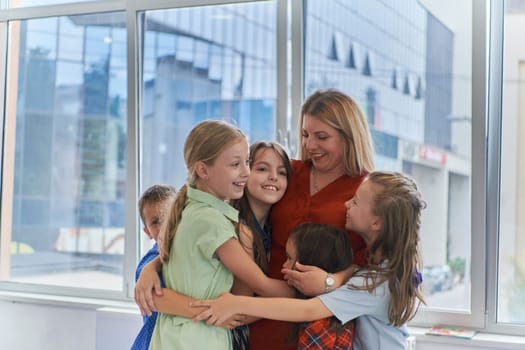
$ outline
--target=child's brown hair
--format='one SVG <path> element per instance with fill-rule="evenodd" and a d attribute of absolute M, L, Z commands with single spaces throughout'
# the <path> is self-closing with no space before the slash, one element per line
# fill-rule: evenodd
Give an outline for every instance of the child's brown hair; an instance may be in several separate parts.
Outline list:
<path fill-rule="evenodd" d="M 427 206 L 423 200 L 414 180 L 404 174 L 395 172 L 381 172 L 377 171 L 368 174 L 365 180 L 370 182 L 374 187 L 375 193 L 372 206 L 373 214 L 380 217 L 381 223 L 378 237 L 369 249 L 369 260 L 378 255 L 382 257 L 382 264 L 374 264 L 371 259 L 368 266 L 363 267 L 364 275 L 368 277 L 366 281 L 373 281 L 366 284 L 365 289 L 371 291 L 387 280 L 391 296 L 388 311 L 389 320 L 393 326 L 403 325 L 414 317 L 420 304 L 424 301 L 420 285 L 414 280 L 421 269 L 421 260 L 419 244 L 420 238 L 421 210 Z"/>
<path fill-rule="evenodd" d="M 296 249 L 296 261 L 304 265 L 316 266 L 329 273 L 334 273 L 342 271 L 346 269 L 352 265 L 353 257 L 350 239 L 346 231 L 338 227 L 322 224 L 314 224 L 310 223 L 296 226 L 290 234 L 288 240 L 292 241 Z M 300 327 L 294 324 L 290 336 L 290 340 L 296 344 Z M 337 333 L 341 330 L 343 326 L 337 319 L 333 318 L 331 326 Z M 297 290 L 296 297 L 303 298 L 308 298 Z"/>
<path fill-rule="evenodd" d="M 254 214 L 251 208 L 247 195 L 247 188 L 240 199 L 232 201 L 232 206 L 239 210 L 239 218 L 243 219 L 243 220 L 250 230 L 253 237 L 253 244 L 254 260 L 263 271 L 263 272 L 268 273 L 268 259 L 265 253 L 263 243 L 257 232 L 254 220 Z M 286 170 L 287 182 L 289 183 L 291 178 L 292 168 L 290 160 L 283 146 L 275 142 L 261 141 L 257 141 L 250 146 L 250 153 L 249 155 L 251 167 L 255 160 L 259 152 L 268 149 L 272 150 L 280 157 L 284 164 Z"/>

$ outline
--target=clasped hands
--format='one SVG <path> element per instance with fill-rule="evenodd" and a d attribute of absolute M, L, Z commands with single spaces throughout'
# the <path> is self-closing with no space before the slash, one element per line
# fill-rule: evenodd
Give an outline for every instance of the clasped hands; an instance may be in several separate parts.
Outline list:
<path fill-rule="evenodd" d="M 225 293 L 218 298 L 213 300 L 192 301 L 189 306 L 196 307 L 207 307 L 204 311 L 193 317 L 193 321 L 206 321 L 207 324 L 231 329 L 246 323 L 245 321 L 246 317 L 241 314 L 242 310 L 235 310 L 238 308 L 236 296 L 229 293 Z M 325 289 L 324 279 L 326 275 L 325 271 L 314 266 L 309 266 L 296 263 L 293 269 L 283 269 L 281 270 L 287 283 L 300 291 L 305 295 L 312 296 L 318 295 L 324 293 Z M 135 287 L 135 300 L 140 309 L 142 315 L 151 315 L 152 311 L 157 311 L 153 299 L 153 294 L 160 296 L 162 291 L 157 273 L 153 264 L 149 264 L 145 266 Z"/>
<path fill-rule="evenodd" d="M 226 328 L 240 318 L 244 317 L 242 314 L 243 310 L 240 304 L 244 297 L 225 292 L 219 298 L 208 300 L 200 300 L 191 302 L 189 306 L 196 307 L 206 307 L 208 308 L 193 318 L 194 321 L 205 321 L 209 325 L 220 326 Z M 325 288 L 324 279 L 327 273 L 318 267 L 305 265 L 296 262 L 293 270 L 283 268 L 281 271 L 289 285 L 301 291 L 304 295 L 315 296 L 325 292 Z M 235 325 L 233 328 L 239 325 Z"/>
<path fill-rule="evenodd" d="M 224 292 L 217 299 L 203 300 L 197 300 L 190 303 L 190 307 L 207 307 L 207 309 L 200 313 L 191 320 L 196 321 L 205 321 L 209 325 L 218 326 L 231 329 L 239 326 L 243 324 L 242 319 L 246 316 L 236 313 L 237 298 L 241 296 L 235 296 L 228 292 Z"/>

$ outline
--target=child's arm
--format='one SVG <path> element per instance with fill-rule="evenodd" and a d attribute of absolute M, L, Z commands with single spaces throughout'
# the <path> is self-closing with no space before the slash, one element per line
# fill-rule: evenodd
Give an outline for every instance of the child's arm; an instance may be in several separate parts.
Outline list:
<path fill-rule="evenodd" d="M 263 298 L 239 296 L 235 296 L 229 293 L 224 293 L 219 298 L 212 300 L 203 300 L 192 302 L 190 306 L 206 306 L 209 308 L 193 319 L 196 321 L 207 320 L 207 323 L 211 325 L 221 324 L 235 314 L 243 314 L 265 318 L 277 320 L 296 322 L 307 321 L 311 321 L 333 316 L 319 298 L 305 299 L 281 298 Z"/>
<path fill-rule="evenodd" d="M 195 317 L 202 312 L 207 310 L 209 308 L 204 306 L 200 307 L 193 307 L 189 304 L 197 300 L 190 297 L 179 293 L 167 288 L 162 288 L 162 296 L 152 295 L 158 312 L 190 318 Z M 219 326 L 230 329 L 238 326 L 241 324 L 246 324 L 251 318 L 241 315 L 235 315 L 229 319 L 224 323 Z"/>
<path fill-rule="evenodd" d="M 315 266 L 303 265 L 298 262 L 294 266 L 294 270 L 288 269 L 282 269 L 282 273 L 284 274 L 284 279 L 287 280 L 288 284 L 294 287 L 306 296 L 315 296 L 326 293 L 326 285 L 325 281 L 327 276 L 327 272 Z M 333 274 L 334 282 L 332 289 L 336 289 L 346 283 L 352 275 L 359 267 L 356 265 L 351 265 L 350 267 L 342 271 Z"/>
<path fill-rule="evenodd" d="M 256 264 L 246 253 L 237 239 L 231 238 L 216 249 L 216 253 L 223 264 L 238 278 L 249 286 L 256 294 L 264 296 L 294 296 L 294 290 L 287 285 L 285 281 L 270 278 L 266 276 Z"/>
<path fill-rule="evenodd" d="M 238 225 L 238 235 L 239 241 L 244 251 L 249 257 L 252 260 L 254 260 L 253 243 L 253 235 L 251 230 L 246 226 L 240 223 Z M 235 276 L 233 285 L 231 291 L 232 294 L 237 295 L 253 296 L 254 292 L 252 288 L 245 282 Z"/>
<path fill-rule="evenodd" d="M 254 291 L 249 285 L 238 278 L 234 276 L 234 282 L 231 291 L 231 293 L 235 295 L 250 296 L 254 296 Z M 243 249 L 247 254 L 249 258 L 253 260 L 253 249 L 251 248 L 253 245 L 253 236 L 251 236 L 251 231 L 244 232 L 240 230 L 239 238 L 242 245 Z M 232 317 L 241 324 L 250 324 L 260 319 L 258 318 L 239 314 Z M 220 325 L 227 328 L 229 327 L 225 325 Z"/>
<path fill-rule="evenodd" d="M 195 316 L 206 309 L 205 307 L 194 308 L 190 307 L 189 303 L 195 301 L 195 299 L 185 295 L 176 292 L 172 290 L 167 288 L 162 289 L 163 292 L 161 296 L 153 295 L 154 302 L 156 307 L 156 311 L 167 314 L 177 315 L 186 317 L 190 318 Z"/>
<path fill-rule="evenodd" d="M 162 264 L 159 257 L 157 257 L 143 267 L 134 289 L 134 298 L 137 305 L 138 305 L 142 315 L 146 314 L 150 317 L 153 310 L 155 310 L 155 306 L 153 298 L 153 290 L 156 295 L 162 295 L 162 291 L 158 274 L 161 270 Z"/>
<path fill-rule="evenodd" d="M 243 249 L 248 255 L 250 259 L 254 260 L 253 242 L 253 233 L 247 226 L 243 224 L 239 224 L 239 228 L 238 232 L 239 240 Z M 254 295 L 254 291 L 244 282 L 238 278 L 234 276 L 234 283 L 232 288 L 231 293 L 235 295 L 252 296 Z M 232 317 L 241 324 L 250 324 L 260 319 L 259 317 L 250 316 L 237 314 Z M 226 325 L 220 325 L 222 326 L 229 327 Z"/>

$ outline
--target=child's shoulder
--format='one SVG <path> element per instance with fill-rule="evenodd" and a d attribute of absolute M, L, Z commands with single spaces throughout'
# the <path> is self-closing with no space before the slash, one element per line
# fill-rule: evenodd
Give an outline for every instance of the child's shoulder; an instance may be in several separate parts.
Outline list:
<path fill-rule="evenodd" d="M 193 226 L 204 225 L 226 226 L 230 227 L 232 225 L 230 220 L 218 209 L 203 203 L 196 202 L 188 205 L 185 209 L 189 209 L 185 212 L 183 212 L 182 220 L 186 221 L 186 223 Z"/>

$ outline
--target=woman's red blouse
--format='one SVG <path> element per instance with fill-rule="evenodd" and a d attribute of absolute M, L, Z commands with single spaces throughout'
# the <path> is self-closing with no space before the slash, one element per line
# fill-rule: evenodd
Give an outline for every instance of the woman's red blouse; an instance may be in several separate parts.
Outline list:
<path fill-rule="evenodd" d="M 292 177 L 285 194 L 281 200 L 273 206 L 270 218 L 272 230 L 272 241 L 270 251 L 270 278 L 283 278 L 281 271 L 282 265 L 286 259 L 285 246 L 289 234 L 294 227 L 303 223 L 316 223 L 333 225 L 344 229 L 346 220 L 346 208 L 344 203 L 353 197 L 364 176 L 352 177 L 344 175 L 323 188 L 314 195 L 310 196 L 310 163 L 294 160 L 292 162 L 293 170 Z M 250 325 L 250 350 L 257 350 L 270 349 L 274 350 L 289 349 L 296 349 L 296 345 L 288 343 L 287 339 L 290 328 L 286 322 L 267 320 L 260 320 Z M 357 233 L 347 230 L 351 242 L 354 255 L 354 264 L 364 265 L 367 257 L 365 242 Z"/>

